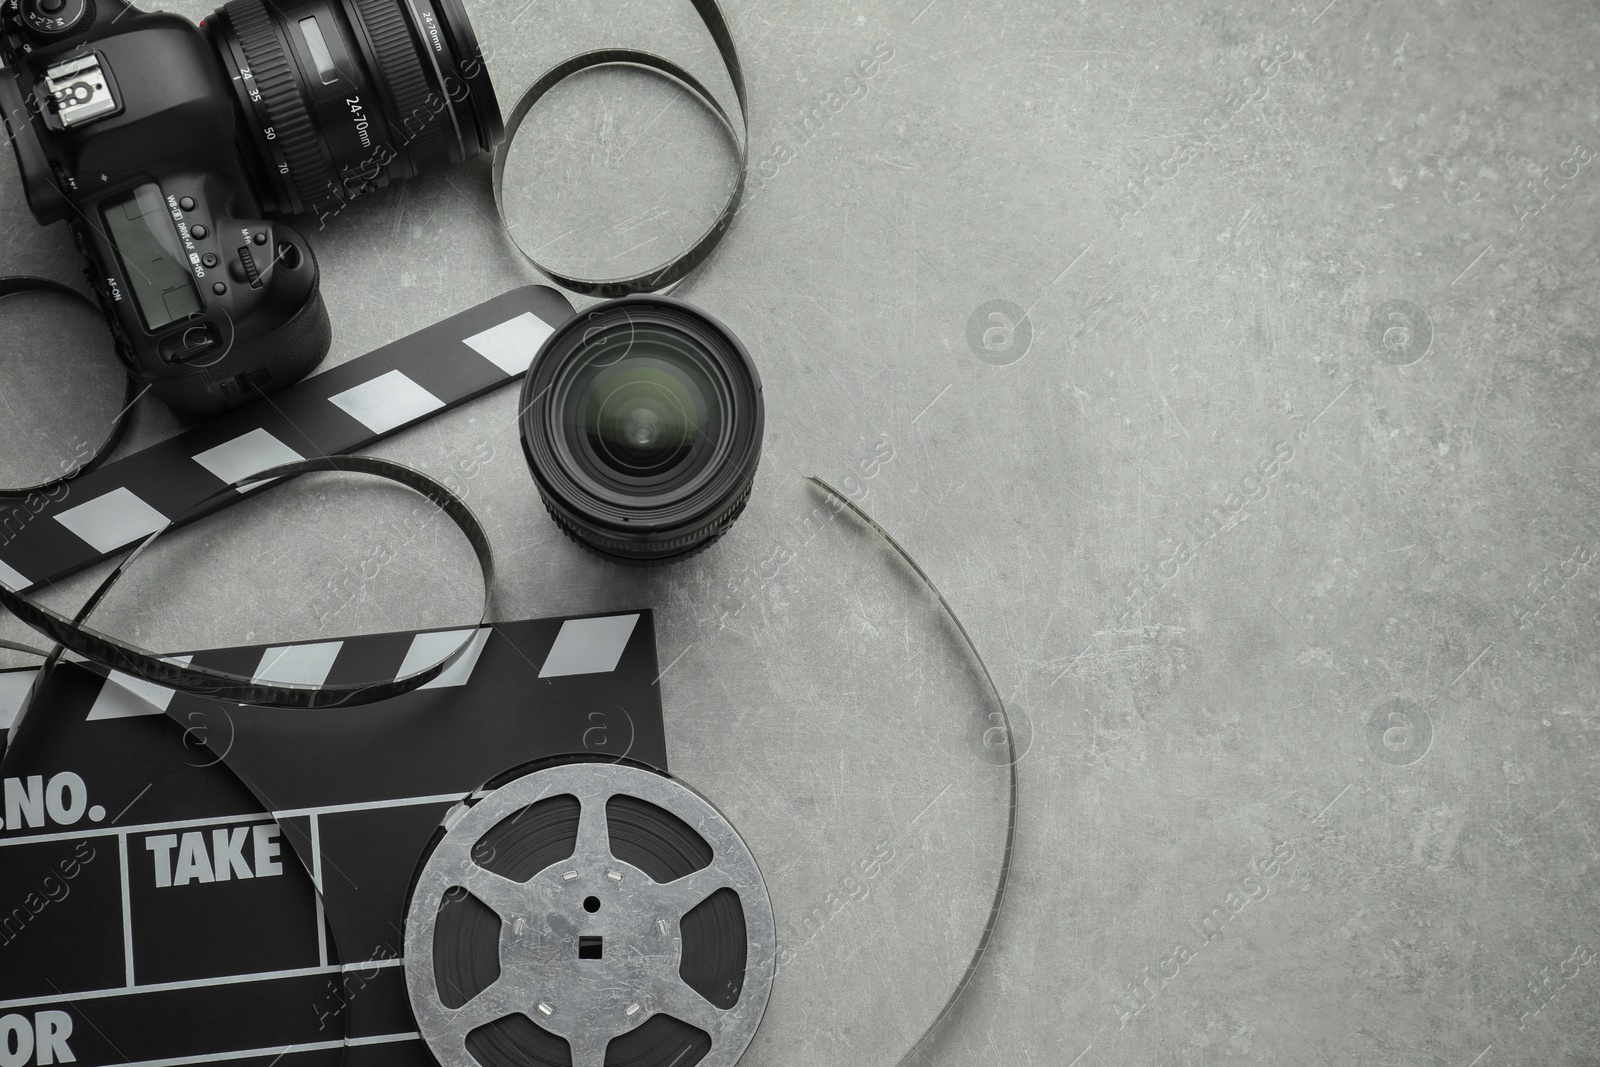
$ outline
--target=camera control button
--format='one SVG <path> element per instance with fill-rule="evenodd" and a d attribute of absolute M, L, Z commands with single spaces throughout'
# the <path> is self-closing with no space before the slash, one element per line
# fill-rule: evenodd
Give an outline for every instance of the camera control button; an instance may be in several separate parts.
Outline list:
<path fill-rule="evenodd" d="M 24 25 L 37 36 L 43 38 L 53 38 L 67 33 L 83 21 L 88 14 L 87 0 L 24 0 L 15 8 L 20 11 Z"/>
<path fill-rule="evenodd" d="M 219 296 L 225 295 L 227 291 L 227 285 L 221 281 L 214 283 L 212 289 L 215 294 Z"/>
<path fill-rule="evenodd" d="M 202 324 L 168 334 L 160 340 L 158 347 L 161 358 L 167 363 L 181 363 L 198 357 L 211 349 L 217 342 L 216 331 L 208 324 Z"/>
<path fill-rule="evenodd" d="M 209 236 L 209 230 L 204 224 L 197 224 L 191 227 L 190 232 L 192 237 L 197 240 L 202 240 Z"/>
<path fill-rule="evenodd" d="M 220 262 L 219 257 L 214 253 L 205 253 L 202 257 L 202 264 L 207 268 L 216 268 Z"/>
<path fill-rule="evenodd" d="M 261 274 L 251 250 L 250 246 L 240 246 L 237 251 L 237 261 L 243 275 L 242 280 L 239 273 L 234 274 L 235 278 L 247 282 L 253 288 L 259 287 Z"/>
<path fill-rule="evenodd" d="M 186 196 L 179 199 L 179 207 L 184 211 L 191 211 L 195 210 L 197 203 L 193 197 Z"/>
<path fill-rule="evenodd" d="M 268 238 L 266 232 L 256 232 L 252 237 L 252 242 L 258 246 L 264 246 L 267 242 Z"/>

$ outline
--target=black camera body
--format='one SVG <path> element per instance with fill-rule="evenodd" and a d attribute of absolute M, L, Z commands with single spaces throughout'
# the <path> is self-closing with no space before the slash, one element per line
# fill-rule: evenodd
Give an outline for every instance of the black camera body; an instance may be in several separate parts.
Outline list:
<path fill-rule="evenodd" d="M 115 1 L 66 0 L 64 14 L 82 11 L 67 33 L 38 34 L 30 23 L 61 0 L 4 0 L 5 51 L 11 77 L 0 76 L 0 93 L 30 208 L 40 223 L 68 222 L 111 329 L 119 356 L 157 395 L 184 414 L 208 414 L 289 385 L 311 371 L 327 353 L 332 333 L 318 287 L 317 263 L 303 235 L 266 219 L 244 171 L 231 88 L 201 30 L 176 15 L 140 12 Z"/>
<path fill-rule="evenodd" d="M 314 212 L 325 217 L 358 195 L 489 151 L 504 136 L 499 111 L 469 24 L 457 0 L 308 0 L 268 6 L 263 0 L 233 0 L 198 26 L 174 14 L 141 11 L 119 0 L 0 0 L 0 103 L 30 208 L 40 223 L 68 222 L 127 369 L 182 415 L 208 416 L 274 392 L 304 377 L 325 357 L 332 339 L 315 257 L 303 234 L 269 216 Z"/>

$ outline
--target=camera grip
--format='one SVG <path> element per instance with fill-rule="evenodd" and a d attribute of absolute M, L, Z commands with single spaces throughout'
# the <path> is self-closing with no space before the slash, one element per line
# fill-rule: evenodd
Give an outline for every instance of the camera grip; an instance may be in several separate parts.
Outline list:
<path fill-rule="evenodd" d="M 314 286 L 308 298 L 292 318 L 257 340 L 235 345 L 216 367 L 178 379 L 153 383 L 150 392 L 186 418 L 204 418 L 244 405 L 293 384 L 311 372 L 327 354 L 332 340 L 331 322 L 320 290 Z M 241 367 L 251 368 L 242 374 L 237 369 Z"/>

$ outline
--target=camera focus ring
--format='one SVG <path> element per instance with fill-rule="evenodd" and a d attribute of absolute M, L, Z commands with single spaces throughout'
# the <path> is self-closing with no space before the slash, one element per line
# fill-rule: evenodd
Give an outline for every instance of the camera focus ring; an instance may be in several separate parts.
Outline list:
<path fill-rule="evenodd" d="M 416 173 L 424 173 L 449 165 L 450 155 L 444 110 L 448 104 L 430 88 L 404 6 L 394 0 L 353 0 L 353 7 L 367 35 L 377 59 L 379 79 L 388 87 L 396 112 L 391 125 L 399 147 L 409 153 Z"/>
<path fill-rule="evenodd" d="M 753 481 L 746 485 L 734 501 L 686 534 L 651 541 L 647 549 L 642 547 L 639 539 L 625 539 L 610 535 L 603 530 L 586 525 L 572 518 L 546 494 L 541 491 L 547 512 L 568 539 L 596 555 L 614 560 L 624 560 L 634 566 L 649 566 L 682 561 L 698 554 L 720 539 L 745 511 L 753 490 Z"/>
<path fill-rule="evenodd" d="M 312 119 L 304 104 L 293 68 L 262 0 L 232 0 L 221 9 L 227 14 L 249 67 L 251 78 L 259 89 L 272 135 L 267 142 L 284 159 L 295 202 L 290 204 L 291 213 L 307 212 L 334 193 L 333 173 L 321 147 Z"/>

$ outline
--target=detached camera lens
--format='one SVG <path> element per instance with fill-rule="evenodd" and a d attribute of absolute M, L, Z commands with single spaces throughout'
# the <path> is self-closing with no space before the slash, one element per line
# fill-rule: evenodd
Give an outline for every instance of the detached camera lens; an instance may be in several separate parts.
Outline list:
<path fill-rule="evenodd" d="M 728 529 L 748 500 L 762 445 L 764 410 L 760 378 L 744 346 L 718 321 L 680 301 L 654 296 L 632 296 L 600 304 L 571 320 L 547 340 L 523 384 L 521 427 L 524 449 L 548 511 L 569 535 L 604 556 L 630 563 L 666 562 L 703 549 Z"/>

